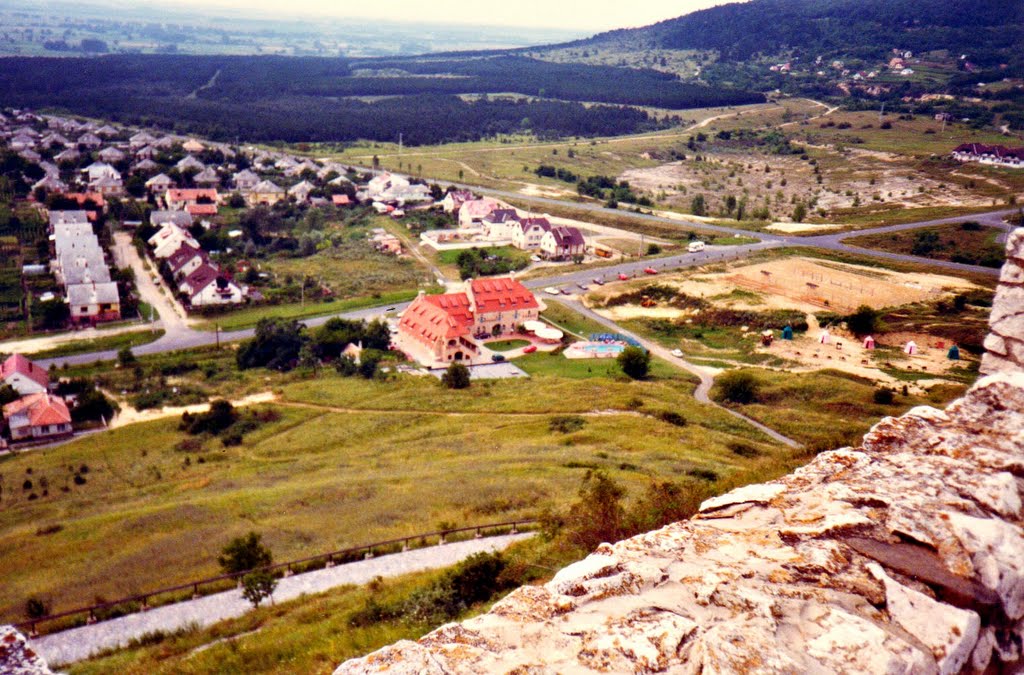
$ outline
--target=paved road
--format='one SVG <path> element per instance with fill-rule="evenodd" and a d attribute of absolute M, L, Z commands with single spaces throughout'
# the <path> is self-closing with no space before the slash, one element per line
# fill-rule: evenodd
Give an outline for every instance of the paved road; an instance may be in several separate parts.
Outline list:
<path fill-rule="evenodd" d="M 82 660 L 97 652 L 122 646 L 129 641 L 155 631 L 172 632 L 193 625 L 204 627 L 229 618 L 240 616 L 251 610 L 251 604 L 242 598 L 240 589 L 225 592 L 161 607 L 142 612 L 33 639 L 31 643 L 46 659 L 51 666 L 59 666 Z M 365 584 L 377 576 L 390 577 L 451 566 L 475 553 L 499 551 L 518 541 L 531 537 L 531 532 L 458 542 L 408 551 L 337 566 L 281 579 L 273 596 L 275 601 L 282 602 L 307 594 L 320 593 L 340 586 Z"/>

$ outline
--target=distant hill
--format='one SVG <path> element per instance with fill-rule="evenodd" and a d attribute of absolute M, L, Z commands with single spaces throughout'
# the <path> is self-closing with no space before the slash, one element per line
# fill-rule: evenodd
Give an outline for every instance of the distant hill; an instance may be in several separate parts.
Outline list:
<path fill-rule="evenodd" d="M 770 55 L 794 51 L 821 54 L 842 54 L 864 58 L 880 57 L 893 48 L 918 52 L 945 50 L 969 54 L 975 63 L 986 67 L 1015 56 L 1024 42 L 1024 2 L 1016 0 L 792 0 L 754 0 L 703 10 L 645 27 L 604 33 L 570 45 L 599 47 L 606 45 L 644 49 L 714 50 L 722 60 L 739 61 L 758 55 Z"/>

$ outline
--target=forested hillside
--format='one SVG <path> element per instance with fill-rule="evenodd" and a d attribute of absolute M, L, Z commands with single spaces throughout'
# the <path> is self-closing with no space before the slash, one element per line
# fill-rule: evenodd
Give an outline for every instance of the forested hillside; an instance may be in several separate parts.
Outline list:
<path fill-rule="evenodd" d="M 472 140 L 501 133 L 532 132 L 540 137 L 612 135 L 650 130 L 667 124 L 630 105 L 677 109 L 762 102 L 762 94 L 681 82 L 672 75 L 651 70 L 550 63 L 518 56 L 500 54 L 487 57 L 461 57 L 421 59 L 357 60 L 319 58 L 127 55 L 72 59 L 12 58 L 0 60 L 0 99 L 5 105 L 54 108 L 132 123 L 152 123 L 228 141 L 240 137 L 256 141 L 299 141 L 394 140 L 401 131 L 408 144 Z M 510 94 L 519 96 L 466 102 L 460 94 Z"/>
<path fill-rule="evenodd" d="M 713 50 L 724 60 L 741 61 L 758 54 L 777 54 L 792 50 L 822 54 L 841 54 L 864 58 L 882 57 L 893 47 L 918 52 L 945 50 L 970 54 L 973 61 L 982 66 L 994 65 L 1014 56 L 1024 42 L 1024 3 L 1017 0 L 976 0 L 969 2 L 950 0 L 753 0 L 747 3 L 729 4 L 697 12 L 639 29 L 613 31 L 573 44 L 595 46 L 611 43 L 647 48 Z"/>

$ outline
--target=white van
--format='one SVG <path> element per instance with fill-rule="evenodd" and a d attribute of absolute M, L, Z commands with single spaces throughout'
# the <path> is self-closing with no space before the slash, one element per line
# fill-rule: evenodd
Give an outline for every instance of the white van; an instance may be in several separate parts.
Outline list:
<path fill-rule="evenodd" d="M 703 252 L 706 248 L 706 244 L 702 241 L 694 241 L 688 244 L 688 250 L 690 253 Z"/>

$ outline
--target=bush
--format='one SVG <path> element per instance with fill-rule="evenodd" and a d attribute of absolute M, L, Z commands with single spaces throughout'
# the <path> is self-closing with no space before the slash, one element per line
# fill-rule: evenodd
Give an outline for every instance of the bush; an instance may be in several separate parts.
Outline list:
<path fill-rule="evenodd" d="M 591 551 L 603 542 L 614 543 L 628 534 L 626 514 L 622 501 L 626 491 L 601 470 L 587 472 L 579 491 L 579 500 L 571 506 L 564 520 L 563 536 L 571 543 L 582 550 Z"/>
<path fill-rule="evenodd" d="M 245 575 L 242 579 L 242 596 L 251 603 L 257 609 L 262 601 L 271 597 L 277 585 L 277 580 L 271 572 L 265 570 L 260 570 Z"/>
<path fill-rule="evenodd" d="M 562 415 L 551 418 L 549 425 L 549 431 L 566 434 L 580 430 L 586 425 L 586 421 L 583 417 L 576 415 Z"/>
<path fill-rule="evenodd" d="M 38 619 L 49 614 L 49 608 L 46 602 L 42 599 L 35 596 L 31 596 L 26 600 L 25 609 L 25 616 L 29 619 Z"/>
<path fill-rule="evenodd" d="M 876 332 L 878 319 L 878 312 L 867 305 L 861 305 L 855 312 L 847 316 L 845 320 L 850 331 L 859 336 L 867 335 Z"/>
<path fill-rule="evenodd" d="M 227 429 L 237 421 L 238 415 L 232 404 L 228 401 L 220 399 L 212 402 L 208 411 L 203 413 L 193 414 L 187 412 L 183 414 L 178 428 L 192 435 L 196 435 L 204 433 L 215 435 L 219 434 Z"/>
<path fill-rule="evenodd" d="M 308 339 L 304 325 L 294 320 L 274 319 L 261 319 L 257 325 L 254 338 L 244 343 L 238 351 L 236 357 L 238 368 L 243 369 L 262 367 L 283 371 L 291 370 L 298 361 L 299 352 Z"/>
<path fill-rule="evenodd" d="M 224 548 L 217 560 L 226 574 L 232 574 L 251 571 L 255 569 L 268 566 L 272 563 L 272 554 L 268 547 L 262 544 L 261 535 L 251 531 L 246 535 L 232 539 Z"/>
<path fill-rule="evenodd" d="M 749 404 L 757 399 L 759 387 L 759 382 L 751 373 L 740 371 L 728 371 L 717 378 L 716 383 L 724 400 L 742 404 Z"/>
<path fill-rule="evenodd" d="M 678 412 L 668 410 L 658 411 L 655 415 L 657 418 L 669 424 L 681 427 L 686 426 L 687 422 L 686 418 Z"/>
<path fill-rule="evenodd" d="M 648 375 L 650 367 L 650 354 L 642 348 L 633 346 L 628 346 L 617 356 L 617 361 L 620 367 L 625 374 L 634 379 L 643 379 Z"/>
<path fill-rule="evenodd" d="M 72 420 L 76 423 L 88 421 L 110 420 L 119 408 L 116 403 L 107 398 L 103 393 L 95 389 L 91 389 L 79 395 L 76 405 L 71 412 Z"/>
<path fill-rule="evenodd" d="M 469 387 L 471 382 L 469 369 L 462 363 L 453 362 L 447 369 L 442 377 L 441 381 L 443 385 L 450 389 L 464 389 Z"/>
<path fill-rule="evenodd" d="M 874 403 L 882 405 L 891 405 L 894 401 L 894 393 L 891 389 L 885 388 L 879 388 L 873 391 L 873 399 Z"/>

